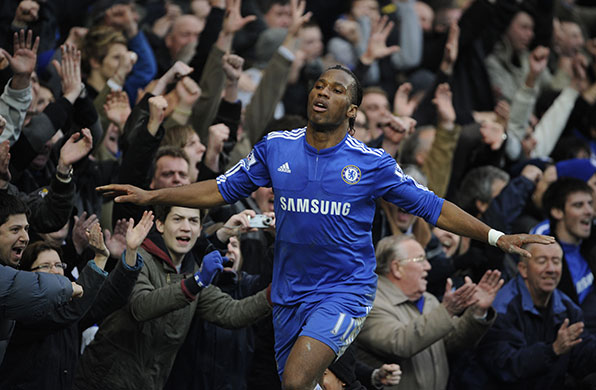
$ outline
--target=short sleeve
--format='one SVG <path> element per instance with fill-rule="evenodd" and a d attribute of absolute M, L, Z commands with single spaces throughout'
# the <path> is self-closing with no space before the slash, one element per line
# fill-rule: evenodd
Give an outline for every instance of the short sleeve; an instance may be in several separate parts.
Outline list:
<path fill-rule="evenodd" d="M 217 184 L 220 192 L 227 203 L 233 203 L 240 199 L 246 198 L 253 192 L 260 187 L 271 187 L 271 180 L 266 160 L 267 152 L 267 138 L 264 139 L 257 143 L 247 157 L 241 160 L 224 174 L 217 177 Z"/>
<path fill-rule="evenodd" d="M 397 163 L 392 157 L 385 153 L 382 157 L 377 174 L 378 178 L 376 182 L 375 197 L 381 197 L 412 214 L 416 215 L 424 219 L 431 224 L 436 224 L 442 208 L 444 200 L 403 172 Z"/>

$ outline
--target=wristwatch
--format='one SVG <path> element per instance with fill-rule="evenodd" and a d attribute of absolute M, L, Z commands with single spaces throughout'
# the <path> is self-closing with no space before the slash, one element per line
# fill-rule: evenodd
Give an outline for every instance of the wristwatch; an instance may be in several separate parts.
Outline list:
<path fill-rule="evenodd" d="M 72 166 L 66 174 L 65 174 L 56 169 L 56 178 L 60 181 L 64 183 L 69 183 L 72 179 L 73 173 L 73 169 Z"/>

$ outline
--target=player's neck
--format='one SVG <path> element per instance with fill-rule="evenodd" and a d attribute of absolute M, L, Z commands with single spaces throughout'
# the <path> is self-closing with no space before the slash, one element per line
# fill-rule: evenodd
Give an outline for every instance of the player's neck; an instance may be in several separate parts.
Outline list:
<path fill-rule="evenodd" d="M 318 150 L 326 149 L 335 146 L 341 142 L 345 136 L 347 131 L 347 125 L 343 124 L 332 130 L 326 131 L 315 130 L 310 122 L 307 124 L 306 141 L 313 147 Z"/>

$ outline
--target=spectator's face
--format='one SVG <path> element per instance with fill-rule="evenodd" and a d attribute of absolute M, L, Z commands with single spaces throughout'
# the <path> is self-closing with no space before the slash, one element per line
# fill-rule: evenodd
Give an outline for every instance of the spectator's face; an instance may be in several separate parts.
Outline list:
<path fill-rule="evenodd" d="M 580 240 L 588 238 L 591 232 L 592 220 L 594 216 L 593 199 L 591 193 L 580 192 L 576 192 L 568 195 L 565 203 L 564 210 L 552 209 L 551 214 L 557 221 L 557 225 L 556 232 L 559 239 L 570 244 L 578 244 Z"/>
<path fill-rule="evenodd" d="M 305 54 L 307 56 L 305 58 L 307 62 L 313 61 L 322 55 L 323 51 L 322 33 L 319 27 L 313 26 L 309 26 L 304 28 L 299 32 L 300 48 Z"/>
<path fill-rule="evenodd" d="M 166 36 L 165 40 L 166 46 L 169 50 L 171 57 L 176 58 L 181 49 L 185 46 L 190 44 L 195 45 L 198 41 L 199 36 L 204 27 L 204 23 L 196 17 L 192 15 L 183 15 L 178 18 L 174 24 L 170 33 Z"/>
<path fill-rule="evenodd" d="M 549 245 L 544 245 L 532 244 L 528 249 L 532 256 L 530 259 L 522 259 L 518 264 L 518 269 L 534 301 L 540 300 L 540 297 L 549 296 L 557 286 L 560 280 L 562 271 L 562 250 L 558 243 L 554 243 Z"/>
<path fill-rule="evenodd" d="M 29 225 L 25 214 L 16 214 L 10 216 L 6 222 L 0 226 L 0 262 L 13 267 L 17 266 L 29 241 L 29 234 L 28 236 Z"/>
<path fill-rule="evenodd" d="M 417 1 L 414 6 L 414 8 L 418 16 L 419 21 L 423 31 L 426 33 L 430 33 L 432 31 L 434 16 L 434 12 L 431 7 L 427 4 L 421 1 Z"/>
<path fill-rule="evenodd" d="M 369 128 L 373 133 L 374 138 L 376 132 L 380 135 L 379 123 L 380 125 L 384 121 L 384 117 L 390 114 L 389 100 L 382 94 L 380 93 L 371 92 L 364 95 L 361 106 L 361 108 L 365 113 L 369 122 Z"/>
<path fill-rule="evenodd" d="M 239 272 L 242 266 L 242 257 L 240 248 L 240 244 L 239 240 L 235 237 L 231 237 L 229 241 L 227 246 L 227 250 L 225 256 L 233 263 L 231 267 L 226 267 L 225 269 L 230 271 Z"/>
<path fill-rule="evenodd" d="M 369 130 L 367 121 L 366 116 L 363 111 L 359 110 L 358 111 L 355 121 L 354 128 L 355 132 L 354 133 L 354 137 L 364 143 L 368 143 L 371 139 L 371 135 Z"/>
<path fill-rule="evenodd" d="M 166 218 L 165 222 L 156 219 L 156 229 L 161 233 L 165 244 L 172 257 L 179 257 L 183 256 L 191 250 L 195 244 L 200 234 L 201 230 L 200 210 L 180 207 L 172 207 Z"/>
<path fill-rule="evenodd" d="M 189 173 L 189 166 L 185 159 L 177 157 L 167 156 L 162 156 L 156 163 L 156 167 L 153 179 L 150 185 L 150 189 L 157 189 L 174 187 L 182 185 L 190 184 Z"/>
<path fill-rule="evenodd" d="M 373 21 L 379 20 L 380 15 L 378 2 L 375 0 L 355 0 L 352 5 L 351 13 L 353 17 L 357 19 L 365 16 L 369 18 Z"/>
<path fill-rule="evenodd" d="M 322 385 L 324 390 L 343 390 L 345 385 L 331 370 L 327 369 L 326 369 L 324 373 L 323 379 L 323 383 Z"/>
<path fill-rule="evenodd" d="M 321 75 L 309 93 L 309 97 L 307 109 L 307 115 L 310 123 L 316 131 L 333 131 L 351 116 L 355 117 L 357 110 L 357 106 L 351 103 L 350 87 L 354 80 L 346 72 L 339 70 L 329 70 Z"/>
<path fill-rule="evenodd" d="M 396 276 L 398 280 L 398 285 L 405 295 L 412 301 L 418 300 L 427 289 L 427 282 L 426 278 L 431 267 L 429 262 L 425 258 L 421 261 L 410 261 L 409 259 L 421 258 L 425 256 L 425 252 L 421 245 L 416 240 L 407 240 L 398 244 L 405 255 L 405 259 L 398 259 L 398 267 L 396 272 Z"/>
<path fill-rule="evenodd" d="M 403 209 L 396 206 L 397 210 L 395 216 L 394 221 L 402 233 L 407 232 L 414 223 L 416 216 L 407 212 Z"/>
<path fill-rule="evenodd" d="M 196 182 L 198 178 L 199 170 L 198 172 L 197 164 L 202 161 L 206 149 L 205 145 L 201 143 L 200 139 L 196 133 L 192 132 L 189 136 L 186 144 L 183 149 L 187 154 L 190 160 L 190 176 L 189 180 L 192 182 Z"/>
<path fill-rule="evenodd" d="M 532 17 L 528 14 L 522 11 L 517 13 L 510 24 L 506 33 L 507 37 L 516 51 L 527 50 L 534 36 L 534 23 Z"/>
<path fill-rule="evenodd" d="M 432 231 L 439 241 L 442 249 L 446 256 L 450 257 L 454 256 L 459 246 L 461 240 L 460 236 L 450 232 L 437 227 L 435 227 Z"/>
<path fill-rule="evenodd" d="M 559 47 L 561 54 L 567 56 L 573 56 L 579 52 L 583 46 L 585 42 L 582 31 L 579 25 L 573 22 L 566 21 L 561 23 L 561 32 L 562 34 L 560 38 Z"/>
<path fill-rule="evenodd" d="M 64 276 L 64 270 L 60 266 L 62 262 L 57 252 L 53 250 L 47 250 L 38 254 L 37 259 L 32 263 L 31 269 L 35 272 L 41 272 L 54 274 L 58 274 Z M 43 267 L 39 269 L 34 269 L 38 267 Z"/>
<path fill-rule="evenodd" d="M 120 132 L 118 128 L 115 124 L 110 122 L 110 123 L 106 131 L 106 135 L 104 138 L 103 143 L 107 150 L 115 156 L 118 152 L 119 148 L 118 143 Z"/>
<path fill-rule="evenodd" d="M 36 112 L 43 112 L 43 111 L 50 103 L 55 101 L 54 97 L 52 93 L 48 88 L 41 86 L 40 85 L 37 100 L 37 104 L 35 108 L 34 108 Z"/>
<path fill-rule="evenodd" d="M 121 58 L 129 54 L 126 46 L 119 43 L 111 44 L 106 56 L 103 59 L 101 63 L 98 67 L 98 69 L 103 79 L 107 80 L 114 75 L 120 64 Z M 94 67 L 93 64 L 97 62 L 93 61 L 90 61 L 92 68 Z"/>
<path fill-rule="evenodd" d="M 265 23 L 267 24 L 268 28 L 288 28 L 291 24 L 291 8 L 290 4 L 285 5 L 277 4 L 273 4 L 269 10 L 264 16 Z"/>
<path fill-rule="evenodd" d="M 274 194 L 272 188 L 261 187 L 252 193 L 252 197 L 257 204 L 261 212 L 274 212 Z"/>

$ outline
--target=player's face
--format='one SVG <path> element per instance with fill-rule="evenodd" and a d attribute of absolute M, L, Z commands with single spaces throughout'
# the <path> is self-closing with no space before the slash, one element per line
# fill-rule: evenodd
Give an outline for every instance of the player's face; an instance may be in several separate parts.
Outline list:
<path fill-rule="evenodd" d="M 307 112 L 309 121 L 315 131 L 328 132 L 335 130 L 350 117 L 355 117 L 357 110 L 357 105 L 351 104 L 350 85 L 354 82 L 348 74 L 340 70 L 329 70 L 321 75 L 309 93 Z"/>

